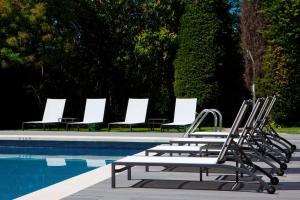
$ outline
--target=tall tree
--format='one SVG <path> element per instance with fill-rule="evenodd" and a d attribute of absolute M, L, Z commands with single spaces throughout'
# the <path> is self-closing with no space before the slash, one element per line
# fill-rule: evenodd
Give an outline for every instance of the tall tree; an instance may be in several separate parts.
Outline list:
<path fill-rule="evenodd" d="M 56 1 L 42 1 L 32 0 L 28 1 L 18 0 L 1 0 L 0 5 L 1 19 L 0 36 L 0 53 L 3 81 L 18 80 L 13 82 L 7 90 L 10 90 L 6 99 L 10 102 L 14 102 L 10 99 L 23 99 L 22 103 L 16 103 L 20 106 L 18 119 L 9 120 L 16 124 L 21 122 L 23 112 L 26 119 L 41 117 L 41 113 L 44 106 L 45 98 L 50 97 L 62 97 L 72 99 L 71 104 L 69 102 L 67 108 L 71 111 L 70 115 L 77 114 L 81 114 L 79 110 L 72 108 L 72 103 L 77 106 L 79 98 L 83 102 L 85 97 L 94 97 L 105 96 L 106 82 L 103 77 L 106 77 L 104 65 L 110 62 L 110 52 L 106 42 L 108 42 L 106 30 L 102 16 L 98 16 L 95 9 L 95 5 L 88 1 L 83 0 L 79 1 L 68 0 Z M 37 106 L 41 109 L 36 110 Z M 3 99 L 0 101 L 7 101 Z"/>
<path fill-rule="evenodd" d="M 191 0 L 184 1 L 185 9 L 180 21 L 179 33 L 178 37 L 179 47 L 174 63 L 175 67 L 175 93 L 177 97 L 197 97 L 199 106 L 203 108 L 212 106 L 221 109 L 225 116 L 232 116 L 231 112 L 235 112 L 240 100 L 243 96 L 243 83 L 241 78 L 241 74 L 243 70 L 240 60 L 239 47 L 236 39 L 234 41 L 234 32 L 233 19 L 229 12 L 230 8 L 227 1 L 219 1 L 205 0 L 201 1 Z"/>
<path fill-rule="evenodd" d="M 263 14 L 259 12 L 262 7 L 262 1 L 258 0 L 243 0 L 241 4 L 241 15 L 240 19 L 241 35 L 241 42 L 243 50 L 243 54 L 245 65 L 245 80 L 246 84 L 250 89 L 254 81 L 255 77 L 259 78 L 263 76 L 262 68 L 263 56 L 266 46 L 266 42 L 262 36 L 260 30 L 266 27 L 266 18 Z"/>
<path fill-rule="evenodd" d="M 49 56 L 53 50 L 57 48 L 57 46 L 53 39 L 54 33 L 54 27 L 49 23 L 45 14 L 47 8 L 46 3 L 29 0 L 30 1 L 20 0 L 0 0 L 0 58 L 1 62 L 0 64 L 2 69 L 0 73 L 1 86 L 1 91 L 5 94 L 5 98 L 0 98 L 1 105 L 8 105 L 1 109 L 5 117 L 3 120 L 6 128 L 11 126 L 22 118 L 22 110 L 32 106 L 25 106 L 22 109 L 22 102 L 30 104 L 31 101 L 27 101 L 26 95 L 28 90 L 24 90 L 24 86 L 30 90 L 31 94 L 35 96 L 35 102 L 38 102 L 36 108 L 41 103 L 40 94 L 40 88 L 43 87 L 39 84 L 41 79 L 45 74 L 45 66 L 49 60 Z M 33 108 L 32 113 L 28 110 L 30 114 L 35 113 Z M 19 99 L 23 99 L 20 104 Z M 40 85 L 39 88 L 35 86 Z"/>
<path fill-rule="evenodd" d="M 110 31 L 112 38 L 111 44 L 114 48 L 112 66 L 109 70 L 110 76 L 108 82 L 110 86 L 109 91 L 109 99 L 111 99 L 111 106 L 113 117 L 121 118 L 126 108 L 128 97 L 150 97 L 149 108 L 149 115 L 154 116 L 159 116 L 170 113 L 171 108 L 170 104 L 173 99 L 173 70 L 172 63 L 175 53 L 175 39 L 177 34 L 178 18 L 181 9 L 179 0 L 158 1 L 154 0 L 140 1 L 130 0 L 128 1 L 102 1 L 99 5 L 99 14 L 106 10 L 107 22 L 110 26 Z"/>

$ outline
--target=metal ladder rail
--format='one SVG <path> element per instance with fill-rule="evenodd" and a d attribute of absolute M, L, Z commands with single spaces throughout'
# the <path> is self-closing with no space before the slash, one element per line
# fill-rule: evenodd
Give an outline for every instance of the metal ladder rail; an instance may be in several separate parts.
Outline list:
<path fill-rule="evenodd" d="M 198 122 L 193 128 L 190 132 L 190 133 L 195 131 L 204 120 L 206 116 L 210 113 L 214 116 L 214 127 L 216 132 L 221 131 L 222 127 L 222 115 L 220 111 L 216 109 L 212 108 L 214 109 L 204 109 L 205 114 L 201 119 L 200 118 Z"/>
<path fill-rule="evenodd" d="M 218 112 L 216 112 L 211 109 L 205 109 L 201 111 L 196 118 L 192 124 L 183 136 L 184 137 L 188 137 L 189 134 L 195 131 L 204 120 L 207 116 L 207 115 L 211 113 L 214 117 L 214 126 L 216 131 L 218 131 L 219 128 L 220 130 L 220 126 L 218 126 L 218 115 L 220 114 L 215 114 Z M 220 122 L 220 119 L 219 120 Z"/>
<path fill-rule="evenodd" d="M 223 117 L 220 111 L 216 109 L 212 108 L 213 109 L 209 109 L 214 112 L 218 115 L 219 119 L 219 123 L 218 128 L 219 126 L 219 131 L 223 130 L 222 129 L 222 125 Z"/>
<path fill-rule="evenodd" d="M 208 113 L 205 111 L 208 109 L 205 109 L 203 110 L 198 114 L 196 118 L 184 134 L 183 137 L 187 137 L 189 133 L 191 133 L 194 128 L 198 122 L 199 121 L 203 118 L 204 118 L 206 117 Z"/>
<path fill-rule="evenodd" d="M 217 132 L 218 128 L 218 118 L 215 112 L 211 111 L 211 109 L 205 109 L 203 110 L 205 113 L 199 120 L 196 124 L 191 131 L 192 132 L 194 132 L 204 120 L 208 115 L 209 114 L 211 113 L 213 115 L 214 119 L 214 127 Z"/>
<path fill-rule="evenodd" d="M 215 131 L 221 131 L 222 127 L 222 114 L 216 109 L 205 109 L 205 113 L 206 113 L 198 122 L 193 128 L 191 132 L 194 132 L 200 125 L 204 120 L 206 116 L 210 113 L 214 116 L 214 125 Z M 219 121 L 219 125 L 218 123 Z"/>

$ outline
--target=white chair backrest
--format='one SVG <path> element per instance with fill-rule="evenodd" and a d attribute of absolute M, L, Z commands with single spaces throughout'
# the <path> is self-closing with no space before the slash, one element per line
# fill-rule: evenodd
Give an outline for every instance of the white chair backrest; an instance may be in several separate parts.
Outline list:
<path fill-rule="evenodd" d="M 85 111 L 84 115 L 83 122 L 87 123 L 98 122 L 103 122 L 105 109 L 106 99 L 87 99 L 86 102 Z"/>
<path fill-rule="evenodd" d="M 46 104 L 42 121 L 45 122 L 58 122 L 60 117 L 61 118 L 62 118 L 64 110 L 65 104 L 66 99 L 47 99 L 47 100 Z"/>
<path fill-rule="evenodd" d="M 196 98 L 191 98 L 183 99 L 177 98 L 176 100 L 174 116 L 174 122 L 176 123 L 180 123 L 191 124 L 195 119 L 196 110 L 197 100 Z"/>
<path fill-rule="evenodd" d="M 125 122 L 130 123 L 144 123 L 146 119 L 146 116 L 148 104 L 148 99 L 133 99 L 129 98 L 128 105 L 126 113 Z"/>

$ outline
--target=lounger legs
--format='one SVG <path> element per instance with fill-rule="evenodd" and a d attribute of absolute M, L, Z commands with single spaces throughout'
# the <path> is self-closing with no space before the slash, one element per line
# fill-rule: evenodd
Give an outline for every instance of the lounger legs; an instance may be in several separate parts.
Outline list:
<path fill-rule="evenodd" d="M 149 166 L 147 164 L 145 167 L 145 171 L 148 172 L 149 172 Z M 149 152 L 147 151 L 145 151 L 145 156 L 149 156 Z"/>
<path fill-rule="evenodd" d="M 200 177 L 200 178 L 201 183 L 203 179 L 202 176 L 202 168 L 199 169 Z"/>
<path fill-rule="evenodd" d="M 127 179 L 130 180 L 131 180 L 131 168 L 130 166 L 127 170 Z"/>
<path fill-rule="evenodd" d="M 113 163 L 111 165 L 111 175 L 112 173 L 111 178 L 111 187 L 114 188 L 116 187 L 116 171 L 118 172 L 120 170 L 116 170 L 116 165 Z M 126 167 L 127 171 L 127 179 L 130 180 L 132 179 L 131 171 L 131 167 L 129 166 L 130 167 Z"/>
<path fill-rule="evenodd" d="M 115 188 L 115 184 L 116 186 L 115 181 L 115 177 L 116 179 L 115 174 L 115 166 L 112 162 L 111 167 L 112 174 L 111 179 L 111 187 L 114 188 Z"/>
<path fill-rule="evenodd" d="M 239 173 L 240 172 L 236 171 L 236 178 L 235 176 L 236 180 L 235 180 L 237 184 L 239 181 Z M 237 161 L 236 164 L 237 169 L 239 166 Z"/>

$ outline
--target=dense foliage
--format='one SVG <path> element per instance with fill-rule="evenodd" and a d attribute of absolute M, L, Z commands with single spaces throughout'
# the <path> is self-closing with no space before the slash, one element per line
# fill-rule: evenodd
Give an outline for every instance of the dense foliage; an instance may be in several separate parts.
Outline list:
<path fill-rule="evenodd" d="M 269 95 L 274 94 L 279 98 L 275 108 L 274 120 L 279 124 L 288 125 L 294 125 L 300 122 L 299 116 L 300 104 L 300 26 L 300 0 L 286 0 L 288 1 L 275 0 L 271 1 L 264 1 L 262 12 L 268 21 L 268 27 L 262 30 L 263 35 L 267 43 L 267 47 L 264 56 L 263 68 L 265 76 L 258 80 L 260 95 Z"/>
<path fill-rule="evenodd" d="M 146 97 L 150 99 L 148 113 L 148 117 L 165 117 L 172 118 L 175 97 L 198 97 L 198 110 L 207 107 L 217 107 L 224 115 L 224 119 L 231 122 L 242 99 L 248 96 L 244 86 L 242 51 L 240 47 L 239 0 L 114 0 L 0 0 L 0 89 L 2 94 L 1 103 L 0 128 L 11 128 L 20 127 L 21 121 L 41 118 L 46 98 L 67 98 L 65 116 L 82 117 L 86 98 L 107 98 L 107 110 L 105 121 L 119 120 L 124 119 L 128 97 Z M 299 74 L 299 0 L 267 0 L 257 6 L 257 0 L 243 0 L 251 10 L 251 14 L 242 8 L 241 24 L 243 49 L 250 49 L 255 58 L 258 77 L 258 92 L 262 95 L 277 94 L 279 99 L 276 105 L 276 121 L 284 124 L 298 122 L 297 115 L 300 103 Z M 248 57 L 244 54 L 246 69 L 246 83 L 252 82 L 252 66 Z M 257 24 L 255 19 L 263 19 Z"/>
<path fill-rule="evenodd" d="M 104 84 L 106 73 L 104 69 L 106 63 L 110 58 L 107 35 L 109 35 L 101 17 L 97 15 L 95 8 L 82 1 L 52 0 L 54 1 L 20 0 L 1 0 L 0 6 L 1 18 L 0 46 L 1 58 L 1 90 L 5 97 L 1 99 L 1 105 L 5 105 L 2 116 L 4 121 L 3 126 L 10 126 L 9 123 L 15 123 L 24 119 L 36 118 L 41 115 L 46 97 L 59 98 L 68 98 L 74 100 L 69 102 L 69 108 L 73 113 L 80 112 L 73 108 L 72 103 L 78 104 L 78 100 L 86 97 L 103 96 L 107 89 Z"/>
<path fill-rule="evenodd" d="M 82 117 L 85 98 L 106 97 L 108 101 L 106 120 L 113 120 L 124 117 L 128 97 L 150 97 L 149 115 L 155 116 L 168 115 L 173 112 L 171 104 L 174 100 L 173 84 L 174 80 L 172 63 L 174 59 L 176 47 L 176 35 L 181 7 L 180 1 L 141 1 L 131 0 L 127 1 L 73 0 L 12 0 L 0 0 L 0 25 L 1 90 L 6 97 L 0 100 L 1 105 L 10 105 L 11 109 L 2 108 L 4 122 L 1 127 L 11 127 L 23 120 L 37 119 L 41 117 L 46 98 L 67 98 L 66 116 Z"/>
<path fill-rule="evenodd" d="M 175 94 L 179 97 L 197 97 L 200 108 L 211 107 L 217 107 L 230 116 L 234 115 L 233 113 L 239 105 L 239 101 L 244 97 L 243 92 L 242 67 L 239 52 L 238 40 L 235 41 L 233 19 L 229 14 L 229 4 L 225 1 L 204 0 L 200 1 L 190 0 L 185 0 L 185 11 L 181 18 L 178 38 L 179 46 L 176 58 L 174 62 L 175 68 Z"/>
<path fill-rule="evenodd" d="M 277 124 L 288 125 L 296 125 L 300 122 L 298 116 L 300 101 L 300 61 L 299 57 L 300 45 L 300 27 L 299 23 L 300 19 L 300 0 L 289 0 L 285 1 L 279 0 L 268 0 L 264 1 L 254 0 L 244 0 L 242 5 L 241 28 L 242 32 L 241 36 L 244 53 L 246 71 L 245 72 L 245 78 L 248 85 L 256 82 L 256 88 L 259 96 L 276 95 L 278 100 L 275 105 L 272 117 Z M 254 59 L 254 64 L 250 59 L 247 51 L 251 52 Z M 254 81 L 253 74 L 255 70 L 256 79 Z"/>

